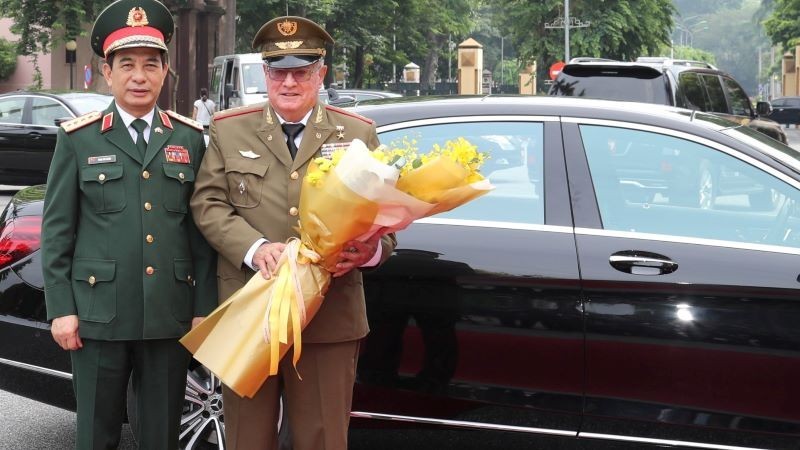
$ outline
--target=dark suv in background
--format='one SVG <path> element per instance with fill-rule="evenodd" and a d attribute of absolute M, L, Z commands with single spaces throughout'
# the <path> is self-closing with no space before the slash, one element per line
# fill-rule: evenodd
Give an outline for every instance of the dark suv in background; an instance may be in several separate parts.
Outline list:
<path fill-rule="evenodd" d="M 634 62 L 625 62 L 593 58 L 574 58 L 562 69 L 550 89 L 549 95 L 582 97 L 598 99 L 630 101 L 671 105 L 715 114 L 753 128 L 783 143 L 787 142 L 786 134 L 776 121 L 760 117 L 770 115 L 771 106 L 768 102 L 758 101 L 755 111 L 746 92 L 734 78 L 709 63 L 656 57 L 640 57 Z"/>

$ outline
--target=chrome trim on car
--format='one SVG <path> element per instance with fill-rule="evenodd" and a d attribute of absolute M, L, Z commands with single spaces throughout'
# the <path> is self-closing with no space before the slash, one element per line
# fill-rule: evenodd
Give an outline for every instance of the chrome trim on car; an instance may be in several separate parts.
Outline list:
<path fill-rule="evenodd" d="M 69 380 L 72 380 L 72 374 L 56 370 L 11 360 L 0 358 L 0 364 L 4 364 L 10 366 L 27 370 L 36 372 Z"/>
<path fill-rule="evenodd" d="M 641 437 L 581 432 L 553 429 L 515 426 L 480 422 L 465 421 L 409 416 L 358 411 L 351 411 L 350 416 L 354 418 L 395 421 L 431 425 L 435 425 L 495 431 L 504 431 L 580 438 L 589 439 L 598 439 L 652 444 L 657 445 L 665 445 L 718 450 L 768 450 L 763 448 L 734 446 L 686 441 L 660 439 Z"/>
<path fill-rule="evenodd" d="M 351 411 L 350 416 L 354 418 L 358 418 L 384 420 L 417 423 L 422 424 L 439 425 L 464 428 L 499 431 L 507 431 L 529 433 L 553 435 L 558 436 L 573 437 L 577 437 L 577 431 L 573 431 L 541 428 L 525 427 L 488 423 L 428 418 L 417 417 L 357 411 Z"/>
<path fill-rule="evenodd" d="M 665 445 L 696 448 L 720 450 L 769 450 L 761 448 L 734 446 L 702 443 L 687 441 L 671 440 L 650 438 L 629 436 L 625 436 L 605 434 L 581 432 L 578 436 L 579 438 L 598 439 L 620 441 L 643 443 L 658 445 Z"/>
<path fill-rule="evenodd" d="M 797 189 L 800 189 L 800 182 L 782 173 L 766 164 L 736 150 L 711 140 L 698 136 L 675 130 L 656 126 L 629 123 L 614 120 L 573 117 L 563 117 L 561 122 L 568 123 L 607 126 L 651 132 L 679 138 L 713 148 L 758 168 L 783 181 Z"/>
<path fill-rule="evenodd" d="M 573 227 L 512 222 L 489 221 L 458 219 L 452 219 L 432 217 L 427 218 L 419 219 L 413 223 L 459 226 L 478 227 L 516 230 L 537 231 L 563 233 L 573 233 Z"/>
<path fill-rule="evenodd" d="M 575 228 L 575 234 L 580 235 L 623 238 L 630 239 L 642 239 L 665 242 L 691 244 L 708 246 L 760 251 L 796 255 L 800 255 L 800 249 L 781 246 L 762 244 L 745 243 L 741 242 L 688 237 L 669 235 L 645 233 L 584 228 Z"/>
<path fill-rule="evenodd" d="M 554 116 L 516 115 L 478 115 L 474 116 L 452 116 L 413 120 L 384 125 L 376 128 L 378 133 L 425 125 L 433 125 L 453 123 L 493 122 L 558 122 L 560 117 Z"/>

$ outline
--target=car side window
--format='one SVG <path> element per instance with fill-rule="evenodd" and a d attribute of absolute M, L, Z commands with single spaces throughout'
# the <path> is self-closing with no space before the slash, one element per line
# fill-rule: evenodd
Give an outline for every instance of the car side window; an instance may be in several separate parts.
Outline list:
<path fill-rule="evenodd" d="M 25 101 L 25 97 L 13 97 L 6 99 L 0 99 L 0 123 L 21 124 L 22 122 Z"/>
<path fill-rule="evenodd" d="M 709 106 L 705 90 L 698 74 L 694 72 L 684 72 L 679 74 L 679 85 L 681 88 L 682 96 L 678 96 L 679 102 L 678 106 L 693 110 L 708 111 L 710 107 Z"/>
<path fill-rule="evenodd" d="M 752 114 L 752 109 L 750 101 L 744 90 L 735 80 L 723 76 L 724 86 L 727 91 L 732 114 L 750 117 Z"/>
<path fill-rule="evenodd" d="M 730 114 L 730 111 L 726 100 L 724 91 L 720 82 L 719 76 L 712 74 L 699 74 L 704 83 L 709 99 L 709 105 L 710 109 L 706 111 Z"/>
<path fill-rule="evenodd" d="M 762 169 L 722 151 L 691 141 L 659 133 L 606 126 L 582 125 L 580 129 L 604 229 L 760 244 L 769 244 L 800 248 L 800 237 L 796 231 L 800 225 L 799 204 L 800 190 Z"/>
<path fill-rule="evenodd" d="M 55 126 L 55 119 L 64 118 L 72 118 L 73 116 L 63 105 L 49 98 L 37 97 L 32 98 L 31 115 L 31 123 L 34 125 L 51 126 Z"/>
<path fill-rule="evenodd" d="M 404 142 L 410 142 L 422 153 L 430 151 L 435 144 L 444 145 L 446 141 L 463 137 L 489 156 L 479 172 L 494 185 L 495 189 L 481 197 L 449 212 L 438 214 L 437 218 L 534 224 L 544 224 L 543 161 L 543 124 L 539 122 L 463 122 L 443 124 L 426 125 L 383 132 L 379 135 L 381 143 L 391 147 L 405 147 Z"/>

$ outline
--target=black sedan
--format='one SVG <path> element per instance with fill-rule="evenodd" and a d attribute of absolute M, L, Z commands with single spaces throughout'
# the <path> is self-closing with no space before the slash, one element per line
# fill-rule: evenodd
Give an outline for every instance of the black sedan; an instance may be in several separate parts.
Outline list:
<path fill-rule="evenodd" d="M 39 92 L 27 92 L 19 91 L 0 95 L 0 184 L 20 184 L 25 185 L 45 182 L 55 146 L 58 126 L 62 122 L 95 110 L 105 110 L 112 100 L 112 96 L 93 93 L 72 93 L 54 94 Z"/>
<path fill-rule="evenodd" d="M 782 124 L 789 125 L 796 125 L 800 124 L 800 97 L 781 97 L 771 101 L 772 111 L 767 117 Z"/>
<path fill-rule="evenodd" d="M 351 449 L 405 449 L 616 448 L 797 449 L 800 438 L 800 290 L 800 162 L 795 151 L 751 129 L 704 113 L 651 105 L 562 98 L 420 98 L 358 107 L 354 111 L 375 119 L 384 145 L 414 138 L 421 150 L 455 137 L 465 137 L 491 156 L 483 171 L 496 188 L 491 193 L 456 210 L 419 221 L 399 234 L 397 251 L 380 269 L 364 273 L 370 333 L 362 345 L 351 422 Z M 43 188 L 33 188 L 20 192 L 0 218 L 0 388 L 43 401 L 71 407 L 68 357 L 50 340 L 42 298 L 37 238 Z M 193 448 L 192 437 L 219 444 L 225 427 L 215 379 L 198 366 L 190 372 L 183 428 L 184 446 Z"/>

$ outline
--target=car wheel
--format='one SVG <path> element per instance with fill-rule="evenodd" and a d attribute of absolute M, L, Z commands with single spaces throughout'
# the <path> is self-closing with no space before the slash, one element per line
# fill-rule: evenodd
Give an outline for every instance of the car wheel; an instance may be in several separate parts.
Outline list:
<path fill-rule="evenodd" d="M 185 398 L 181 420 L 179 436 L 182 450 L 213 448 L 221 450 L 225 449 L 225 433 L 222 388 L 221 382 L 216 376 L 203 366 L 198 364 L 195 368 L 188 371 Z"/>
<path fill-rule="evenodd" d="M 179 430 L 180 448 L 184 450 L 225 450 L 225 431 L 221 381 L 201 364 L 194 365 L 188 370 L 185 397 Z M 129 383 L 127 398 L 127 413 L 131 429 L 136 440 L 138 427 L 135 396 L 132 389 L 132 383 Z"/>

